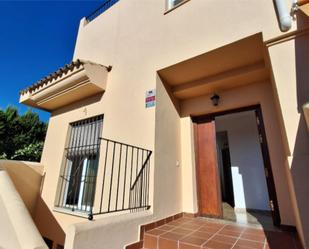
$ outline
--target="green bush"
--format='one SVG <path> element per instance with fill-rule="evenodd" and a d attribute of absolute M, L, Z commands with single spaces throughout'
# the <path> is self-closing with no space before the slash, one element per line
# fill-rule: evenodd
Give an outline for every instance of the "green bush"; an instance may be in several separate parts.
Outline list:
<path fill-rule="evenodd" d="M 40 121 L 38 114 L 35 113 L 29 110 L 23 115 L 19 115 L 18 110 L 14 107 L 9 107 L 5 110 L 0 110 L 0 159 L 13 159 L 17 160 L 40 161 L 41 155 L 46 134 L 47 126 L 45 122 Z"/>

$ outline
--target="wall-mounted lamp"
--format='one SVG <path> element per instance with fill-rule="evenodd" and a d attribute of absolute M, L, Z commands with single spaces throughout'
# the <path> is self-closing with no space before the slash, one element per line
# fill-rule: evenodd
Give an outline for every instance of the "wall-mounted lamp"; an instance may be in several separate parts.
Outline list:
<path fill-rule="evenodd" d="M 220 96 L 216 94 L 215 94 L 210 98 L 214 106 L 217 106 L 219 102 Z"/>

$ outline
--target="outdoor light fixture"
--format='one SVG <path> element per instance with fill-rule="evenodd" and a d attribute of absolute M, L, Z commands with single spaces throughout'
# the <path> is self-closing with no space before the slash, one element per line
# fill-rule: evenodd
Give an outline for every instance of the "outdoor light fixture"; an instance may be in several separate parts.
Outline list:
<path fill-rule="evenodd" d="M 210 98 L 214 106 L 217 106 L 219 102 L 220 96 L 215 93 L 211 98 Z"/>

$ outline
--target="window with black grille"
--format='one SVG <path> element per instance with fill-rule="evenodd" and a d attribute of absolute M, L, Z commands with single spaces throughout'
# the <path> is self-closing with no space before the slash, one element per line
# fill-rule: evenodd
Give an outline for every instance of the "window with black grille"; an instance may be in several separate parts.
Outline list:
<path fill-rule="evenodd" d="M 90 211 L 93 205 L 95 192 L 96 180 L 98 164 L 100 148 L 100 138 L 102 133 L 103 121 L 103 115 L 99 115 L 91 118 L 75 122 L 70 124 L 70 130 L 68 146 L 65 152 L 65 156 L 66 158 L 63 173 L 60 177 L 60 195 L 58 199 L 58 206 L 73 209 L 71 210 Z"/>
<path fill-rule="evenodd" d="M 179 5 L 180 5 L 185 2 L 189 0 L 167 0 L 167 8 L 168 10 L 176 7 Z"/>

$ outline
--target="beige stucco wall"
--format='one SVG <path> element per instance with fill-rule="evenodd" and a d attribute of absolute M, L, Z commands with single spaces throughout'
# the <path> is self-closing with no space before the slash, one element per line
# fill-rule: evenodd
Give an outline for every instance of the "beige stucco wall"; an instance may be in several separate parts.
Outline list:
<path fill-rule="evenodd" d="M 157 78 L 156 93 L 157 103 L 156 107 L 155 148 L 155 157 L 154 180 L 154 215 L 158 218 L 163 218 L 182 211 L 182 174 L 180 166 L 181 160 L 180 128 L 180 120 L 179 115 L 167 93 L 159 77 Z"/>
<path fill-rule="evenodd" d="M 293 193 L 292 187 L 288 188 L 288 167 L 283 166 L 287 160 L 281 140 L 280 128 L 281 120 L 277 113 L 282 107 L 285 120 L 283 129 L 292 130 L 287 132 L 290 146 L 294 143 L 298 122 L 291 121 L 297 113 L 295 99 L 289 98 L 296 81 L 289 81 L 283 86 L 279 83 L 281 71 L 285 69 L 285 74 L 296 74 L 294 69 L 282 67 L 279 62 L 275 71 L 275 84 L 280 84 L 279 97 L 281 105 L 274 106 L 271 86 L 266 83 L 229 91 L 222 93 L 222 102 L 216 110 L 209 104 L 209 96 L 182 102 L 180 115 L 176 110 L 164 89 L 156 73 L 160 69 L 262 31 L 265 40 L 280 34 L 274 8 L 272 1 L 265 0 L 257 1 L 218 1 L 192 0 L 164 16 L 165 0 L 122 0 L 87 25 L 83 19 L 80 25 L 73 59 L 81 58 L 106 65 L 112 65 L 113 69 L 109 74 L 105 93 L 52 112 L 41 162 L 47 167 L 41 202 L 37 217 L 41 231 L 60 243 L 64 241 L 64 233 L 72 223 L 89 222 L 80 218 L 53 211 L 59 174 L 63 157 L 69 122 L 104 113 L 103 136 L 112 139 L 143 147 L 154 151 L 151 161 L 152 168 L 151 181 L 151 202 L 154 219 L 182 211 L 193 212 L 197 210 L 196 199 L 193 144 L 192 137 L 192 125 L 188 115 L 199 114 L 253 104 L 261 103 L 263 111 L 272 163 L 283 224 L 295 224 L 293 210 L 287 193 Z M 145 109 L 145 91 L 157 88 L 157 107 Z M 45 228 L 51 221 L 57 227 L 57 231 Z M 270 53 L 271 59 L 275 67 L 272 56 L 286 52 L 282 50 Z M 51 219 L 42 218 L 45 212 L 51 212 Z M 301 189 L 299 198 L 303 196 Z M 297 212 L 297 205 L 293 206 Z"/>
<path fill-rule="evenodd" d="M 134 243 L 139 240 L 139 233 L 140 229 L 139 225 L 151 221 L 153 218 L 150 211 L 147 211 L 139 213 L 133 213 L 129 215 L 121 215 L 114 217 L 108 217 L 104 219 L 101 219 L 96 222 L 92 223 L 84 223 L 74 224 L 70 226 L 67 232 L 66 237 L 65 249 L 98 249 L 96 248 L 116 249 L 123 248 L 124 245 L 128 245 Z"/>
<path fill-rule="evenodd" d="M 194 131 L 192 122 L 191 117 L 182 117 L 181 120 L 181 159 L 182 181 L 182 204 L 184 212 L 193 213 L 198 213 L 197 197 L 197 193 L 195 164 L 194 135 Z"/>
<path fill-rule="evenodd" d="M 296 218 L 298 230 L 304 235 L 306 245 L 309 246 L 309 218 L 307 210 L 309 209 L 309 202 L 307 197 L 309 194 L 307 185 L 309 172 L 308 166 L 309 162 L 309 141 L 308 132 L 302 107 L 309 101 L 309 90 L 308 83 L 309 73 L 307 65 L 309 57 L 309 47 L 308 49 L 309 38 L 308 34 L 306 35 L 297 37 L 288 41 L 283 41 L 278 44 L 269 47 L 269 49 L 274 76 L 274 80 L 276 83 L 277 97 L 282 113 L 284 130 L 284 134 L 288 157 L 285 162 L 288 166 L 290 174 L 290 183 L 294 188 L 295 194 L 294 201 L 294 209 L 299 210 L 296 214 Z M 298 24 L 300 28 L 309 27 L 309 20 L 300 15 Z"/>
<path fill-rule="evenodd" d="M 0 221 L 0 248 L 11 249 L 29 249 L 27 248 L 47 249 L 47 245 L 44 243 L 43 239 L 36 226 L 29 212 L 28 207 L 27 208 L 23 200 L 30 200 L 29 196 L 24 195 L 17 190 L 16 177 L 14 179 L 14 184 L 10 175 L 7 170 L 0 167 L 0 206 L 1 210 Z M 24 185 L 24 188 L 30 185 L 29 192 L 33 191 L 31 190 L 31 184 L 27 184 L 29 185 Z M 24 177 L 30 176 L 29 174 L 25 174 Z M 1 161 L 1 163 L 5 163 L 5 161 Z M 23 198 L 20 196 L 23 195 Z"/>
<path fill-rule="evenodd" d="M 9 160 L 0 160 L 0 169 L 5 169 L 9 175 L 22 199 L 31 215 L 33 218 L 35 215 L 37 202 L 40 195 L 42 179 L 43 179 L 43 165 L 38 163 L 32 162 L 28 162 Z"/>

